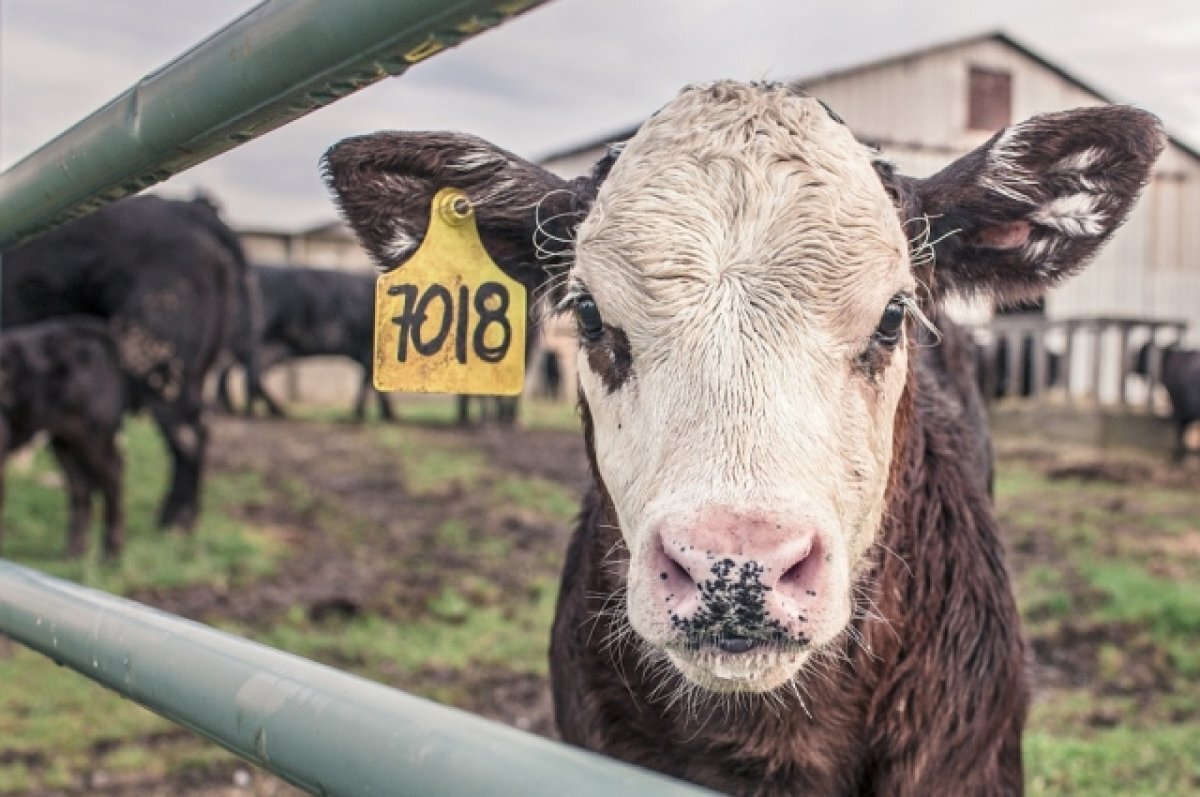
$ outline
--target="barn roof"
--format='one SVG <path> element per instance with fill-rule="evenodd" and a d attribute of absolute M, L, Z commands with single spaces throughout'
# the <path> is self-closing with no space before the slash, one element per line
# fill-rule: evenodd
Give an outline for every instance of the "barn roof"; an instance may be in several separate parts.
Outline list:
<path fill-rule="evenodd" d="M 989 31 L 966 37 L 938 43 L 844 68 L 793 79 L 788 81 L 802 86 L 837 78 L 845 77 L 917 59 L 935 53 L 987 41 L 995 41 L 1005 45 L 1037 63 L 1070 84 L 1092 95 L 1102 102 L 1111 103 L 1116 102 L 1104 93 L 1028 47 L 1004 31 Z M 621 141 L 632 137 L 639 127 L 640 123 L 545 156 L 542 160 L 547 161 L 574 156 L 608 143 Z M 1169 142 L 1200 162 L 1200 152 L 1176 138 L 1168 135 Z"/>

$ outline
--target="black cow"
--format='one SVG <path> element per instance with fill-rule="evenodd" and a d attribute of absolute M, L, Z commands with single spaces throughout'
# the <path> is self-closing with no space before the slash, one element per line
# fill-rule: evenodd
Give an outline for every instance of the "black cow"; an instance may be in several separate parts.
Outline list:
<path fill-rule="evenodd" d="M 1177 427 L 1177 438 L 1174 458 L 1179 462 L 1187 455 L 1186 437 L 1187 428 L 1193 423 L 1200 420 L 1200 350 L 1189 350 L 1173 345 L 1162 349 L 1161 380 L 1171 402 L 1173 417 Z M 1145 377 L 1149 372 L 1150 344 L 1146 344 L 1139 351 L 1132 371 Z"/>
<path fill-rule="evenodd" d="M 99 491 L 105 499 L 104 551 L 111 557 L 119 553 L 124 541 L 122 502 L 122 460 L 116 441 L 125 405 L 125 388 L 116 346 L 103 321 L 80 316 L 52 320 L 5 332 L 0 339 L 0 508 L 3 504 L 3 468 L 7 455 L 29 442 L 38 431 L 48 432 L 52 449 L 65 474 L 70 501 L 68 553 L 77 557 L 85 551 L 93 491 Z"/>
<path fill-rule="evenodd" d="M 197 513 L 203 462 L 208 435 L 202 416 L 201 390 L 205 377 L 230 330 L 234 295 L 253 296 L 252 278 L 236 235 L 223 223 L 208 200 L 174 201 L 148 195 L 121 200 L 3 253 L 3 326 L 19 326 L 73 313 L 108 318 L 128 380 L 130 407 L 149 409 L 164 434 L 173 460 L 172 481 L 159 515 L 160 524 L 192 527 Z M 257 382 L 257 355 L 252 358 L 251 381 Z"/>
<path fill-rule="evenodd" d="M 393 416 L 389 397 L 374 390 L 371 381 L 374 327 L 373 320 L 375 274 L 369 273 L 279 265 L 256 265 L 252 267 L 261 293 L 262 316 L 261 349 L 261 374 L 280 362 L 295 358 L 317 356 L 345 356 L 362 366 L 362 377 L 355 403 L 354 418 L 360 421 L 365 417 L 365 404 L 369 393 L 376 392 L 380 414 L 389 421 Z M 250 350 L 246 314 L 240 314 L 239 333 L 234 336 L 231 352 L 236 360 L 226 365 L 218 376 L 217 402 L 227 411 L 233 409 L 228 389 L 229 374 L 236 365 L 246 363 Z M 284 416 L 283 408 L 260 384 L 247 390 L 247 413 L 252 414 L 256 400 L 262 400 L 272 416 Z"/>

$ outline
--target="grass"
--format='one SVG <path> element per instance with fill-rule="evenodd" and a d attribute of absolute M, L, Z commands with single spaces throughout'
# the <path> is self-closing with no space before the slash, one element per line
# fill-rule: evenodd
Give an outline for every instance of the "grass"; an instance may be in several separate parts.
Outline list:
<path fill-rule="evenodd" d="M 10 467 L 6 475 L 5 557 L 37 569 L 109 592 L 124 594 L 147 588 L 166 590 L 201 584 L 230 587 L 273 573 L 285 551 L 270 532 L 238 521 L 237 510 L 258 500 L 264 487 L 259 474 L 211 474 L 206 482 L 201 519 L 194 534 L 158 530 L 155 521 L 169 472 L 167 454 L 155 427 L 143 418 L 126 420 L 122 442 L 126 462 L 125 499 L 128 544 L 118 563 L 105 562 L 99 554 L 99 518 L 94 519 L 89 553 L 77 562 L 65 559 L 66 498 L 57 467 L 47 449 L 37 450 L 27 468 Z M 80 774 L 96 766 L 112 771 L 171 765 L 172 757 L 128 742 L 145 736 L 171 731 L 175 726 L 37 654 L 0 640 L 0 749 L 28 751 L 39 755 L 37 767 L 24 762 L 0 766 L 0 795 L 28 789 L 58 789 L 76 782 Z M 228 759 L 227 753 L 186 735 L 178 754 L 179 762 Z M 119 742 L 106 753 L 104 740 Z"/>
<path fill-rule="evenodd" d="M 447 395 L 393 394 L 393 405 L 396 417 L 404 424 L 436 427 L 451 426 L 457 423 L 456 397 Z M 522 397 L 519 406 L 519 421 L 522 427 L 568 431 L 578 431 L 581 427 L 577 409 L 573 404 L 540 398 Z M 347 408 L 310 405 L 293 405 L 288 408 L 289 417 L 326 422 L 348 422 L 352 417 Z M 366 424 L 385 424 L 374 412 L 373 403 L 369 403 Z M 476 408 L 472 407 L 473 417 L 477 418 Z"/>
<path fill-rule="evenodd" d="M 1104 602 L 1095 612 L 1098 619 L 1132 623 L 1149 630 L 1157 640 L 1166 641 L 1179 637 L 1200 641 L 1200 592 L 1194 583 L 1185 583 L 1166 578 L 1152 576 L 1139 566 L 1123 562 L 1100 561 L 1084 564 L 1083 570 L 1090 583 L 1104 595 Z"/>
<path fill-rule="evenodd" d="M 379 429 L 374 438 L 375 443 L 396 453 L 396 459 L 402 469 L 406 491 L 418 496 L 435 495 L 443 492 L 456 483 L 470 484 L 479 480 L 485 471 L 486 460 L 482 453 L 468 448 L 464 445 L 444 442 L 434 443 L 432 438 L 419 429 L 388 426 Z"/>
<path fill-rule="evenodd" d="M 1200 502 L 1188 488 L 1049 480 L 1028 461 L 1000 460 L 997 483 L 998 508 L 1014 559 L 1019 602 L 1034 648 L 1061 651 L 1086 679 L 1045 680 L 1038 688 L 1024 743 L 1028 793 L 1033 797 L 1188 794 L 1200 791 L 1200 579 Z M 457 501 L 464 484 L 485 484 L 480 518 L 448 503 L 445 517 L 433 521 L 405 566 L 432 585 L 392 620 L 370 610 L 315 618 L 301 605 L 268 622 L 248 625 L 217 617 L 220 626 L 292 652 L 445 702 L 469 706 L 487 673 L 544 677 L 560 552 L 498 531 L 489 515 L 527 518 L 531 528 L 566 528 L 577 510 L 577 495 L 557 483 L 503 471 L 457 436 L 371 421 L 363 443 L 386 452 L 402 469 L 405 487 L 412 495 Z M 233 587 L 276 572 L 289 552 L 273 529 L 243 520 L 274 501 L 312 518 L 327 534 L 368 560 L 377 555 L 378 525 L 313 490 L 300 474 L 210 473 L 203 516 L 196 535 L 164 534 L 153 526 L 168 467 L 156 431 L 144 421 L 127 424 L 129 548 L 121 564 L 107 565 L 94 552 L 80 562 L 63 562 L 65 499 L 53 464 L 43 451 L 24 472 L 9 472 L 6 554 L 26 564 L 121 594 L 150 587 L 165 592 L 199 584 Z M 235 767 L 231 756 L 39 656 L 0 639 L 0 778 L 0 794 L 78 788 L 87 774 L 101 769 L 110 776 L 185 778 L 183 773 Z M 572 409 L 525 403 L 522 422 L 566 430 L 578 422 Z M 400 402 L 415 417 L 450 423 L 452 401 Z M 435 551 L 461 569 L 434 578 Z M 494 580 L 507 563 L 517 574 Z M 1039 663 L 1042 677 L 1059 664 Z"/>
<path fill-rule="evenodd" d="M 561 523 L 568 523 L 575 518 L 579 510 L 579 496 L 573 491 L 565 488 L 560 484 L 541 478 L 503 476 L 495 483 L 492 489 L 493 501 L 501 505 L 513 506 L 540 514 Z"/>
<path fill-rule="evenodd" d="M 504 605 L 477 606 L 455 590 L 444 590 L 431 601 L 425 618 L 413 623 L 392 623 L 370 615 L 330 624 L 314 623 L 296 615 L 259 636 L 260 641 L 308 658 L 349 669 L 361 675 L 392 684 L 444 702 L 457 703 L 464 697 L 459 688 L 443 679 L 423 682 L 418 676 L 427 671 L 449 672 L 488 669 L 543 675 L 547 672 L 548 631 L 553 614 L 557 586 L 549 579 L 538 584 L 530 595 L 508 595 Z"/>
<path fill-rule="evenodd" d="M 128 543 L 119 563 L 106 563 L 100 555 L 100 513 L 95 510 L 87 555 L 78 560 L 65 559 L 67 500 L 59 472 L 47 448 L 37 450 L 28 469 L 9 468 L 6 477 L 4 556 L 60 577 L 119 594 L 150 587 L 171 588 L 200 583 L 230 585 L 271 573 L 283 551 L 270 534 L 236 521 L 230 512 L 253 501 L 263 490 L 260 474 L 211 474 L 205 483 L 202 513 L 195 532 L 164 531 L 156 527 L 157 507 L 164 496 L 169 472 L 167 452 L 155 427 L 147 420 L 136 418 L 126 421 L 122 441 L 126 464 L 124 500 Z"/>
<path fill-rule="evenodd" d="M 311 516 L 339 542 L 370 556 L 371 535 L 380 533 L 378 526 L 315 494 L 302 478 L 275 473 L 211 473 L 205 485 L 204 511 L 195 534 L 163 533 L 153 523 L 169 467 L 156 428 L 138 419 L 127 422 L 123 443 L 127 461 L 128 546 L 120 562 L 107 564 L 95 551 L 80 561 L 64 561 L 65 498 L 53 459 L 40 450 L 26 469 L 9 469 L 6 555 L 24 564 L 121 595 L 148 588 L 161 592 L 203 585 L 232 588 L 273 573 L 288 553 L 276 530 L 242 520 L 263 515 L 247 510 L 281 502 L 297 516 Z M 313 619 L 299 606 L 275 622 L 248 627 L 214 617 L 220 627 L 444 702 L 462 704 L 470 699 L 461 673 L 506 672 L 545 676 L 548 635 L 556 594 L 556 573 L 526 572 L 520 589 L 488 581 L 486 569 L 458 575 L 429 597 L 412 622 L 394 622 L 372 614 Z M 231 755 L 33 652 L 0 639 L 0 774 L 0 794 L 78 788 L 97 770 L 112 778 L 183 778 L 186 771 L 236 766 Z M 512 505 L 533 516 L 533 522 L 555 524 L 574 510 L 575 497 L 554 483 L 494 472 L 484 454 L 412 426 L 373 425 L 369 444 L 395 455 L 409 493 L 435 496 L 477 480 L 490 486 L 486 496 L 499 508 Z M 434 544 L 458 551 L 468 567 L 499 566 L 513 556 L 513 539 L 450 515 L 431 532 Z"/>
<path fill-rule="evenodd" d="M 1200 568 L 1200 504 L 1191 488 L 1046 479 L 1028 463 L 1002 461 L 997 480 L 997 502 L 1002 524 L 1018 557 L 1033 556 L 1035 560 L 1017 569 L 1017 590 L 1027 634 L 1066 658 L 1081 673 L 1091 673 L 1087 686 L 1042 686 L 1037 690 L 1024 741 L 1027 793 L 1033 797 L 1068 795 L 1095 797 L 1179 795 L 1200 792 L 1200 595 L 1194 579 Z M 1065 642 L 1074 635 L 1095 641 L 1092 645 Z"/>
<path fill-rule="evenodd" d="M 1198 735 L 1195 728 L 1187 725 L 1175 725 L 1152 731 L 1123 727 L 1108 729 L 1085 735 L 1053 735 L 1034 729 L 1026 734 L 1024 747 L 1027 776 L 1027 793 L 1031 795 L 1123 795 L 1129 797 L 1178 797 L 1200 789 L 1200 759 L 1197 752 Z"/>

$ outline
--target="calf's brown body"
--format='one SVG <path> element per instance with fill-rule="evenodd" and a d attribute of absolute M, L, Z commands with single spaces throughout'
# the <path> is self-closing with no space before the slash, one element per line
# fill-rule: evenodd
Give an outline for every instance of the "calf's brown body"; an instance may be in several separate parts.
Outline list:
<path fill-rule="evenodd" d="M 608 643 L 617 631 L 608 597 L 621 593 L 620 531 L 605 504 L 603 482 L 596 477 L 570 545 L 553 633 L 551 668 L 558 725 L 565 741 L 738 795 L 1014 795 L 1022 791 L 1020 736 L 1029 698 L 1019 624 L 989 498 L 990 465 L 984 415 L 970 376 L 970 342 L 943 320 L 942 346 L 923 350 L 910 374 L 898 424 L 881 553 L 858 581 L 877 617 L 854 622 L 863 644 L 846 639 L 845 659 L 816 663 L 800 678 L 798 695 L 715 697 L 705 704 L 670 703 L 671 689 L 663 687 L 661 669 L 646 666 L 635 643 Z"/>

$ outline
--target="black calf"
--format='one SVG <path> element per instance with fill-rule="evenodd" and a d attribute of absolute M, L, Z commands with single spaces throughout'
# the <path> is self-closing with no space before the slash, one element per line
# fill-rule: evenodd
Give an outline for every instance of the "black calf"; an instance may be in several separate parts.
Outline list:
<path fill-rule="evenodd" d="M 122 459 L 115 442 L 125 404 L 124 381 L 115 344 L 103 322 L 83 317 L 66 317 L 5 332 L 0 340 L 0 507 L 3 502 L 3 466 L 8 454 L 28 443 L 35 434 L 44 430 L 49 434 L 51 447 L 65 474 L 70 502 L 68 553 L 77 557 L 85 551 L 93 491 L 99 491 L 104 497 L 104 551 L 111 557 L 119 553 L 124 543 L 122 503 Z"/>

